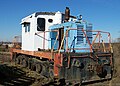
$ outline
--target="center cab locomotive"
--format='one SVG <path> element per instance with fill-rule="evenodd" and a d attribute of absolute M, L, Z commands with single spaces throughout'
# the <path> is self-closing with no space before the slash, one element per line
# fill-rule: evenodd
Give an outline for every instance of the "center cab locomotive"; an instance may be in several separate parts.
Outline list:
<path fill-rule="evenodd" d="M 112 78 L 113 64 L 113 52 L 111 44 L 111 40 L 110 33 L 108 32 L 99 31 L 95 30 L 92 30 L 93 26 L 92 24 L 82 19 L 82 15 L 80 15 L 76 17 L 70 15 L 70 11 L 68 7 L 66 7 L 65 14 L 62 13 L 58 11 L 59 12 L 37 12 L 23 19 L 21 23 L 22 27 L 22 49 L 13 49 L 12 52 L 12 57 L 16 64 L 20 64 L 31 69 L 36 71 L 40 74 L 50 79 L 48 80 L 50 81 L 54 81 L 54 79 L 60 80 L 64 80 L 66 83 L 79 84 L 86 82 L 94 81 L 97 80 L 108 79 Z"/>

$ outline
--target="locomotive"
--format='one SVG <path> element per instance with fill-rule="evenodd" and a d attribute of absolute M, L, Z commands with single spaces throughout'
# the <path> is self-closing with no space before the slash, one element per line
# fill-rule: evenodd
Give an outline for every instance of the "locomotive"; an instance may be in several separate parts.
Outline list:
<path fill-rule="evenodd" d="M 56 12 L 37 12 L 30 15 L 22 19 L 21 23 L 22 27 L 22 45 L 21 49 L 12 49 L 12 58 L 15 62 L 16 64 L 20 64 L 24 67 L 28 67 L 28 68 L 37 72 L 43 76 L 49 78 L 49 81 L 54 81 L 56 78 L 58 81 L 63 80 L 67 83 L 77 84 L 81 85 L 81 83 L 83 83 L 98 80 L 108 79 L 112 78 L 112 73 L 114 65 L 113 64 L 113 52 L 111 44 L 111 37 L 109 32 L 108 32 L 93 30 L 93 25 L 90 23 L 82 19 L 82 15 L 78 15 L 77 17 L 70 15 L 70 10 L 67 6 L 65 12 L 66 13 Z"/>

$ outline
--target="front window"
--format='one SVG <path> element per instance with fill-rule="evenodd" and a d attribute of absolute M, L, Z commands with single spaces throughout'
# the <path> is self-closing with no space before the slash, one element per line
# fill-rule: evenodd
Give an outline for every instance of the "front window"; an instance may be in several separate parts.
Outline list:
<path fill-rule="evenodd" d="M 37 31 L 45 31 L 45 19 L 43 18 L 38 18 L 37 21 Z"/>

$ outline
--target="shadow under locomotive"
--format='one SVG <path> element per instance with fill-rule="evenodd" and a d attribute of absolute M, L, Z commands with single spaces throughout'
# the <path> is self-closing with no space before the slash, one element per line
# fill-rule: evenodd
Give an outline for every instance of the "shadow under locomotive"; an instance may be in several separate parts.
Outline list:
<path fill-rule="evenodd" d="M 7 64 L 3 64 L 1 65 L 0 66 L 0 84 L 3 85 L 7 86 L 11 86 L 15 85 L 16 86 L 21 86 L 19 85 L 23 86 L 27 86 L 32 84 L 35 80 L 34 78 L 26 76 L 26 73 L 20 69 L 19 69 L 16 67 L 12 67 L 5 65 Z"/>

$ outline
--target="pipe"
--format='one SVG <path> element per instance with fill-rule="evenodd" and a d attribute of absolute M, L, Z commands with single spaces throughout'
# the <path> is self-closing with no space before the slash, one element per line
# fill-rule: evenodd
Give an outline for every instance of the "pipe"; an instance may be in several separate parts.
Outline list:
<path fill-rule="evenodd" d="M 65 12 L 65 22 L 68 22 L 70 15 L 70 11 L 69 7 L 66 7 Z"/>

